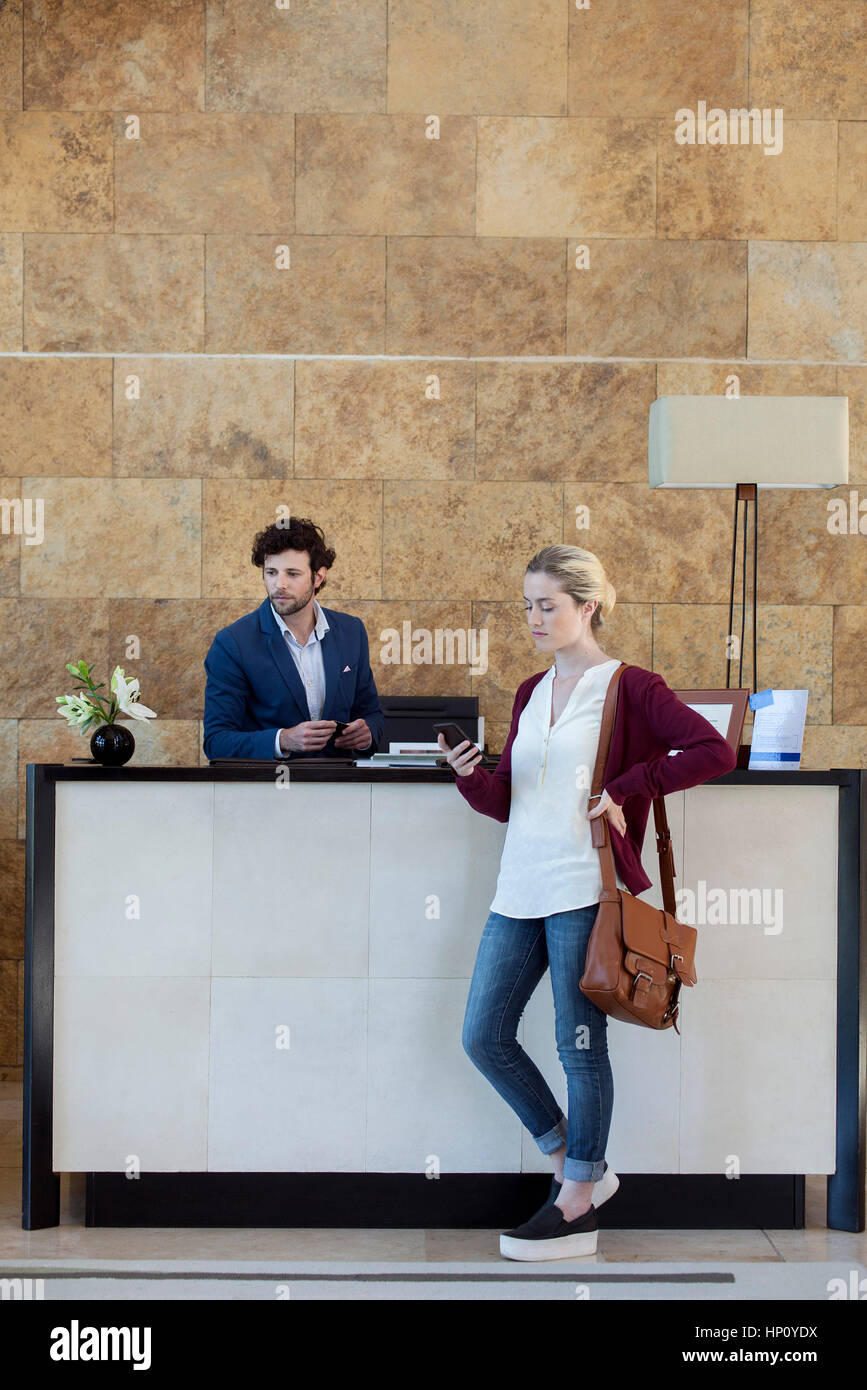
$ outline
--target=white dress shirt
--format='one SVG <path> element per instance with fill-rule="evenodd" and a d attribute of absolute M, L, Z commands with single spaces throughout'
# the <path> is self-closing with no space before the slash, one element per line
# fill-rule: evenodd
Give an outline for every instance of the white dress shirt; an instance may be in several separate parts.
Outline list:
<path fill-rule="evenodd" d="M 621 662 L 614 658 L 588 669 L 576 683 L 559 718 L 551 728 L 554 665 L 536 685 L 521 715 L 511 751 L 511 804 L 496 891 L 490 910 L 515 918 L 540 918 L 598 903 L 602 885 L 599 851 L 592 843 L 590 823 L 587 816 L 590 781 L 595 766 L 604 701 L 610 679 Z M 617 888 L 628 892 L 617 872 Z"/>
<path fill-rule="evenodd" d="M 325 633 L 330 629 L 324 612 L 314 597 L 313 604 L 315 619 L 314 627 L 305 644 L 300 643 L 271 603 L 271 610 L 282 632 L 305 689 L 310 720 L 320 720 L 326 692 L 324 665 L 320 643 Z M 282 759 L 285 755 L 280 746 L 280 735 L 282 730 L 278 729 L 275 740 L 275 756 Z M 364 748 L 371 747 L 372 738 Z M 344 751 L 364 751 L 360 749 Z"/>

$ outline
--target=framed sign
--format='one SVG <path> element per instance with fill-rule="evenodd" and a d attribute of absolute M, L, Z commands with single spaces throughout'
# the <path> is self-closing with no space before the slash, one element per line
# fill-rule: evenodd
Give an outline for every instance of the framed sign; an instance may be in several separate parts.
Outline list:
<path fill-rule="evenodd" d="M 727 741 L 738 756 L 738 766 L 746 766 L 750 747 L 741 743 L 744 723 L 751 691 L 747 688 L 728 689 L 697 689 L 690 690 L 676 689 L 675 693 L 687 705 L 708 720 Z M 682 750 L 669 750 L 672 755 Z"/>

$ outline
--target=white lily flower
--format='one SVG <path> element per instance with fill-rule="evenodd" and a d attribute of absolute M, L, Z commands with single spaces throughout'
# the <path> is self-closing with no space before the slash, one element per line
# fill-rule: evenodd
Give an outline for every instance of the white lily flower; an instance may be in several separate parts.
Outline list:
<path fill-rule="evenodd" d="M 116 666 L 111 678 L 110 689 L 116 697 L 118 705 L 118 712 L 136 719 L 156 718 L 156 712 L 140 703 L 139 696 L 140 685 L 137 678 L 127 681 L 122 668 Z"/>
<path fill-rule="evenodd" d="M 67 719 L 70 728 L 78 728 L 80 732 L 84 732 L 91 723 L 103 723 L 103 717 L 100 711 L 94 707 L 87 697 L 77 694 L 68 696 L 56 697 L 59 705 L 58 713 Z"/>

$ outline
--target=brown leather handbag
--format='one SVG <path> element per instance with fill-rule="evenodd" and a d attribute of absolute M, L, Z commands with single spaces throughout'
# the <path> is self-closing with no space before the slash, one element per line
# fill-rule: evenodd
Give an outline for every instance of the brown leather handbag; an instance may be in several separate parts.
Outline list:
<path fill-rule="evenodd" d="M 660 1030 L 677 1026 L 678 998 L 681 985 L 696 985 L 694 961 L 697 929 L 678 920 L 675 914 L 674 863 L 664 797 L 656 796 L 653 801 L 664 910 L 656 908 L 629 893 L 618 890 L 607 815 L 603 814 L 590 820 L 593 845 L 599 848 L 603 884 L 597 916 L 589 939 L 584 972 L 579 984 L 583 993 L 605 1013 L 618 1020 Z M 591 803 L 602 796 L 604 771 L 613 730 L 621 676 L 628 666 L 624 662 L 612 675 L 606 695 L 590 799 Z"/>

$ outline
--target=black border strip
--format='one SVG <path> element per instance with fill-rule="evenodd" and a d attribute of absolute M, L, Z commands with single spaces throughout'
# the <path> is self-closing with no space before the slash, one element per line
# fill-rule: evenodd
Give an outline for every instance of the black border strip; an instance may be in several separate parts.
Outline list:
<path fill-rule="evenodd" d="M 60 1178 L 53 1171 L 53 1061 L 55 878 L 55 782 L 48 765 L 26 764 L 26 880 L 23 1096 L 22 1229 L 36 1229 L 59 1224 Z"/>
<path fill-rule="evenodd" d="M 507 1230 L 529 1218 L 547 1200 L 551 1174 L 446 1174 L 433 1181 L 422 1174 L 380 1173 L 144 1173 L 130 1180 L 121 1172 L 87 1173 L 86 1225 L 97 1227 L 191 1227 L 456 1229 Z M 802 1175 L 744 1175 L 736 1181 L 719 1174 L 621 1175 L 621 1189 L 598 1210 L 599 1229 L 787 1229 L 803 1227 L 805 1181 Z"/>
<path fill-rule="evenodd" d="M 865 1172 L 867 1168 L 867 979 L 867 779 L 862 770 L 853 770 L 839 791 L 838 820 L 836 1121 L 836 1172 L 828 1178 L 826 1220 L 829 1228 L 858 1232 L 865 1230 Z"/>

